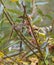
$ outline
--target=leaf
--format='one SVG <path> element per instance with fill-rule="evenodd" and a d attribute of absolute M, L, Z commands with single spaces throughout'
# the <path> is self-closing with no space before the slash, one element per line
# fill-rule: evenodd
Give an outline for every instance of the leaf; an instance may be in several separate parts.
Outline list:
<path fill-rule="evenodd" d="M 46 48 L 49 43 L 48 42 L 49 38 L 47 37 L 45 41 L 41 46 L 41 48 Z M 48 49 L 47 48 L 47 50 L 48 50 Z"/>
<path fill-rule="evenodd" d="M 25 2 L 32 2 L 32 0 L 25 0 Z"/>
<path fill-rule="evenodd" d="M 49 14 L 44 15 L 49 18 L 51 20 L 52 20 L 52 16 Z"/>
<path fill-rule="evenodd" d="M 49 50 L 47 46 L 46 48 L 46 55 L 45 57 L 46 59 L 49 54 Z"/>
<path fill-rule="evenodd" d="M 38 14 L 42 15 L 43 16 L 44 15 L 41 9 L 38 8 L 37 10 Z"/>
<path fill-rule="evenodd" d="M 32 55 L 34 54 L 32 53 L 34 52 L 30 51 L 26 54 L 26 57 L 28 57 Z M 39 51 L 36 49 L 32 50 L 36 53 Z"/>
<path fill-rule="evenodd" d="M 0 57 L 1 59 L 4 55 L 0 50 Z"/>
<path fill-rule="evenodd" d="M 28 65 L 28 63 L 27 62 L 23 62 L 22 61 L 23 65 Z"/>
<path fill-rule="evenodd" d="M 39 33 L 41 32 L 37 33 L 39 34 L 39 37 L 41 37 L 45 38 L 47 36 L 43 33 Z"/>
<path fill-rule="evenodd" d="M 37 24 L 38 22 L 38 24 L 42 21 L 42 17 L 38 15 L 34 20 L 32 23 L 33 24 Z"/>
<path fill-rule="evenodd" d="M 4 32 L 0 33 L 0 38 L 3 38 L 4 37 L 4 33 L 2 33 Z"/>
<path fill-rule="evenodd" d="M 22 12 L 18 10 L 10 9 L 6 8 L 6 10 L 12 13 L 20 15 L 21 14 L 22 16 L 23 13 Z"/>
<path fill-rule="evenodd" d="M 6 49 L 15 45 L 20 41 L 15 41 L 11 40 L 9 44 L 8 44 L 2 49 Z"/>
<path fill-rule="evenodd" d="M 2 4 L 0 4 L 0 16 L 3 12 L 3 10 L 4 8 Z"/>
<path fill-rule="evenodd" d="M 54 38 L 54 32 L 51 32 L 49 33 L 51 38 Z"/>
<path fill-rule="evenodd" d="M 45 60 L 46 65 L 48 65 L 49 64 L 48 60 Z"/>
<path fill-rule="evenodd" d="M 19 0 L 11 0 L 11 2 L 15 2 Z"/>
<path fill-rule="evenodd" d="M 44 5 L 48 4 L 48 2 L 36 2 L 36 5 Z"/>
<path fill-rule="evenodd" d="M 52 59 L 53 63 L 54 61 L 54 56 Z"/>

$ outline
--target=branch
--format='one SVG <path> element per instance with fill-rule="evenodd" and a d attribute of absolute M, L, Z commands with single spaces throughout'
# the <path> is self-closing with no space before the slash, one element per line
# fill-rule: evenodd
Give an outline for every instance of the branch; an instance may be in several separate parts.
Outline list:
<path fill-rule="evenodd" d="M 25 13 L 26 15 L 26 17 L 30 27 L 32 36 L 33 37 L 35 41 L 39 51 L 41 55 L 42 56 L 43 56 L 41 50 L 40 49 L 39 42 L 38 44 L 37 39 L 34 33 L 34 31 L 32 27 L 29 19 L 27 13 Z M 24 7 L 24 12 L 26 12 L 26 9 L 24 5 L 22 3 L 23 9 Z"/>
<path fill-rule="evenodd" d="M 21 36 L 22 33 L 20 32 L 21 34 L 19 35 L 19 31 L 17 32 L 17 30 L 15 29 L 15 26 L 14 26 L 14 29 L 16 32 L 17 34 L 28 47 L 38 58 L 41 58 L 31 49 L 31 47 L 27 44 L 28 40 L 23 36 L 23 38 L 22 38 L 22 36 Z M 10 16 L 8 12 L 6 13 L 6 11 L 4 10 L 4 13 L 8 20 L 9 22 L 13 26 L 13 25 L 16 25 L 13 23 L 12 18 Z M 30 45 L 34 46 L 31 43 Z M 1 2 L 2 4 L 3 2 Z M 24 37 L 25 39 L 23 39 Z M 24 40 L 26 40 L 25 42 Z M 26 42 L 27 41 L 27 42 Z"/>
<path fill-rule="evenodd" d="M 37 46 L 37 48 L 40 53 L 42 58 L 43 58 L 44 64 L 45 65 L 46 65 L 44 59 L 43 55 L 38 42 L 37 43 L 37 39 L 34 33 L 34 31 L 31 25 L 31 24 L 26 11 L 26 6 L 25 6 L 22 4 L 24 11 L 25 12 L 26 12 L 25 14 L 30 27 L 32 36 L 34 39 Z"/>
<path fill-rule="evenodd" d="M 24 11 L 26 15 L 27 20 L 29 22 L 29 25 L 31 29 L 32 34 L 37 46 L 38 50 L 40 52 L 42 59 L 33 51 L 32 48 L 30 47 L 31 44 L 30 45 L 27 44 L 28 41 L 27 39 L 25 39 L 25 37 L 23 35 L 20 31 L 18 31 L 15 29 L 15 24 L 13 23 L 13 19 L 10 17 L 9 13 L 4 10 L 4 13 L 7 18 L 9 20 L 9 22 L 11 25 L 14 25 L 14 30 L 15 30 L 15 32 L 17 33 L 18 36 L 22 39 L 23 42 L 28 46 L 29 49 L 40 59 L 44 61 L 44 65 L 47 65 L 45 64 L 44 58 L 42 53 L 40 49 L 40 47 L 37 41 L 36 36 L 35 35 L 32 27 L 26 12 L 26 8 L 23 5 Z M 2 1 L 1 2 L 4 5 Z M 20 33 L 20 34 L 19 33 Z M 22 37 L 23 36 L 23 37 Z M 24 38 L 24 39 L 23 38 Z M 26 40 L 26 41 L 25 41 Z M 27 41 L 27 42 L 26 42 Z"/>

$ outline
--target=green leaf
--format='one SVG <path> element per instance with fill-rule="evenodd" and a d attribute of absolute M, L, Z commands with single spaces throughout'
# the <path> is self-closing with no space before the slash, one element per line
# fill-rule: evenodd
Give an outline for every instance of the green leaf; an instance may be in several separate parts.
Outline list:
<path fill-rule="evenodd" d="M 12 9 L 8 9 L 6 10 L 12 13 L 19 14 L 17 15 L 22 15 L 23 13 L 21 11 Z"/>
<path fill-rule="evenodd" d="M 25 0 L 25 2 L 32 2 L 32 0 Z"/>
<path fill-rule="evenodd" d="M 42 10 L 38 8 L 37 10 L 38 14 L 42 15 L 43 17 L 43 13 Z"/>
<path fill-rule="evenodd" d="M 38 15 L 34 20 L 32 23 L 33 24 L 38 24 L 42 21 L 42 17 Z"/>
<path fill-rule="evenodd" d="M 48 65 L 49 64 L 48 60 L 45 60 L 46 65 Z"/>
<path fill-rule="evenodd" d="M 52 20 L 52 16 L 49 14 L 44 15 L 49 18 L 51 20 Z"/>

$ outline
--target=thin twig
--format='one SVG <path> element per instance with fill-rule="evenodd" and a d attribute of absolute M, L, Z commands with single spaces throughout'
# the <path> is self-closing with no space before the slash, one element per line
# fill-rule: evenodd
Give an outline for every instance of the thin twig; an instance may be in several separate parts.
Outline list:
<path fill-rule="evenodd" d="M 37 39 L 35 35 L 32 27 L 29 19 L 27 13 L 25 13 L 26 15 L 27 20 L 31 29 L 32 34 L 32 38 L 33 37 L 35 41 L 39 51 L 41 54 L 42 56 L 42 53 L 40 49 L 39 42 L 38 44 Z M 24 12 L 26 12 L 26 8 L 22 3 L 23 9 L 24 7 Z"/>
<path fill-rule="evenodd" d="M 4 13 L 9 21 L 10 24 L 13 25 L 8 15 L 7 16 L 8 12 L 7 14 L 5 10 L 4 9 Z M 28 44 L 24 41 L 24 44 L 25 42 L 28 47 L 28 49 L 29 47 L 31 51 L 39 58 L 39 57 L 31 48 Z M 22 38 L 22 36 L 20 36 L 15 28 L 14 29 L 19 37 L 22 39 L 25 40 Z"/>
<path fill-rule="evenodd" d="M 25 13 L 27 20 L 31 29 L 32 36 L 34 39 L 36 43 L 39 53 L 40 52 L 42 59 L 43 57 L 44 65 L 45 63 L 44 58 L 41 50 L 38 42 L 37 43 L 37 39 L 35 35 L 32 27 L 29 19 L 27 13 Z M 24 7 L 24 12 L 26 12 L 26 5 L 25 7 L 22 3 L 23 9 Z"/>

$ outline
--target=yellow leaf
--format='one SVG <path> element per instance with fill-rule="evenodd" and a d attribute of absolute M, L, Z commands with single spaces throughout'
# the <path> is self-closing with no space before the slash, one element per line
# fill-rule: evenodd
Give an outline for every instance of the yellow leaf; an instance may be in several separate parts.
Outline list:
<path fill-rule="evenodd" d="M 10 58 L 6 58 L 7 61 L 12 60 Z"/>
<path fill-rule="evenodd" d="M 10 58 L 6 58 L 6 61 L 8 62 L 12 62 L 14 61 Z"/>
<path fill-rule="evenodd" d="M 45 37 L 46 35 L 44 33 L 40 33 L 39 31 L 39 36 Z"/>
<path fill-rule="evenodd" d="M 15 2 L 19 0 L 11 0 L 11 2 Z"/>
<path fill-rule="evenodd" d="M 18 58 L 15 60 L 18 62 L 22 62 L 22 60 Z"/>
<path fill-rule="evenodd" d="M 53 63 L 54 61 L 54 56 L 52 59 Z"/>
<path fill-rule="evenodd" d="M 27 62 L 23 62 L 23 65 L 28 65 L 28 63 Z"/>
<path fill-rule="evenodd" d="M 0 57 L 1 59 L 4 55 L 0 50 Z"/>

